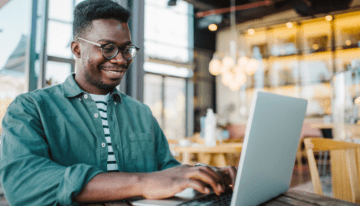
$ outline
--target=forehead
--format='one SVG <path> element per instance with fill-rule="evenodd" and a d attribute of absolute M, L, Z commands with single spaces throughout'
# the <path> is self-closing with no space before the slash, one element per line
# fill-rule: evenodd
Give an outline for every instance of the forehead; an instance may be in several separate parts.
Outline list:
<path fill-rule="evenodd" d="M 86 36 L 91 38 L 93 40 L 97 41 L 101 39 L 106 40 L 108 40 L 116 42 L 130 41 L 131 40 L 129 28 L 127 24 L 114 19 L 98 19 L 92 21 L 92 25 L 91 29 L 87 32 Z"/>

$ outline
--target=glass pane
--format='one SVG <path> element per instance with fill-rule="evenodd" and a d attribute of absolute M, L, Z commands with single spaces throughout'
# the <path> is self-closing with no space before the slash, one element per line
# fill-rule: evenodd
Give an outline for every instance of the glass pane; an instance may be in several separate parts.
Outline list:
<path fill-rule="evenodd" d="M 27 51 L 26 46 L 29 38 L 31 19 L 31 1 L 13 0 L 0 9 L 0 27 L 0 104 L 0 132 L 1 130 L 1 122 L 8 106 L 16 96 L 24 92 L 26 88 L 25 70 Z"/>
<path fill-rule="evenodd" d="M 68 22 L 71 22 L 73 17 L 72 18 L 73 4 L 73 0 L 50 0 L 49 3 L 49 18 Z"/>
<path fill-rule="evenodd" d="M 147 57 L 159 59 L 166 59 L 179 62 L 187 62 L 189 59 L 189 52 L 188 48 L 182 47 L 178 47 L 161 43 L 153 42 L 149 41 L 145 41 L 145 53 Z"/>
<path fill-rule="evenodd" d="M 269 51 L 271 56 L 285 56 L 295 54 L 298 52 L 296 46 L 297 42 L 296 41 L 297 30 L 298 30 L 296 25 L 293 24 L 295 23 L 290 22 L 286 25 L 280 25 L 268 31 L 268 36 L 270 37 L 268 41 L 270 45 L 270 51 Z"/>
<path fill-rule="evenodd" d="M 185 79 L 179 78 L 169 77 L 165 77 L 165 101 L 164 108 L 165 120 L 164 118 L 165 124 L 164 133 L 168 139 L 180 138 L 185 137 L 186 129 L 185 120 L 186 116 L 186 109 L 185 86 L 186 82 Z"/>
<path fill-rule="evenodd" d="M 81 2 L 85 1 L 83 0 L 75 0 L 75 6 Z"/>
<path fill-rule="evenodd" d="M 302 50 L 306 53 L 326 52 L 330 52 L 331 48 L 331 24 L 323 18 L 319 18 L 321 19 L 316 19 L 303 22 L 301 27 L 303 35 L 302 34 L 303 39 Z"/>
<path fill-rule="evenodd" d="M 145 3 L 150 6 L 159 8 L 163 9 L 167 9 L 172 11 L 175 13 L 187 14 L 188 13 L 187 9 L 188 3 L 184 1 L 178 1 L 176 2 L 176 6 L 168 6 L 168 0 L 145 0 Z"/>
<path fill-rule="evenodd" d="M 273 57 L 269 59 L 270 68 L 266 73 L 266 79 L 267 77 L 266 86 L 268 86 L 275 87 L 289 85 L 298 85 L 300 79 L 298 58 L 295 56 L 292 56 L 288 57 L 283 57 L 281 58 L 277 57 Z"/>
<path fill-rule="evenodd" d="M 162 110 L 163 106 L 162 97 L 162 85 L 163 77 L 159 75 L 155 75 L 146 73 L 144 76 L 144 103 L 149 106 L 154 116 L 157 120 L 161 128 L 163 123 L 162 118 Z"/>
<path fill-rule="evenodd" d="M 152 57 L 152 58 L 165 59 L 176 61 L 185 62 L 189 61 L 188 57 L 189 55 L 188 28 L 188 22 L 189 18 L 188 13 L 188 3 L 181 1 L 177 1 L 177 6 L 173 7 L 167 7 L 167 0 L 145 0 L 145 11 L 145 55 Z M 165 15 L 168 18 L 164 18 Z"/>
<path fill-rule="evenodd" d="M 146 61 L 144 64 L 144 71 L 147 72 L 151 73 L 169 75 L 169 76 L 182 77 L 186 78 L 188 77 L 192 77 L 193 74 L 192 71 L 186 68 L 180 67 L 181 68 L 170 65 L 162 64 L 151 62 Z"/>
<path fill-rule="evenodd" d="M 334 21 L 335 27 L 335 35 L 336 47 L 339 49 L 343 49 L 356 48 L 360 46 L 360 12 L 353 12 L 351 13 L 347 13 L 339 15 L 337 15 Z"/>
<path fill-rule="evenodd" d="M 47 51 L 48 55 L 53 56 L 55 56 L 67 58 L 71 58 L 72 54 L 71 51 L 72 31 L 72 25 L 70 24 L 62 23 L 49 20 L 48 25 L 48 40 Z"/>
<path fill-rule="evenodd" d="M 24 53 L 26 45 L 28 36 L 30 32 L 31 16 L 31 1 L 27 1 L 23 2 L 22 0 L 12 0 L 0 9 L 0 19 L 3 19 L 0 22 L 0 70 L 8 61 L 10 56 L 16 53 L 18 54 L 20 53 L 19 49 L 21 49 Z"/>
<path fill-rule="evenodd" d="M 57 85 L 55 84 L 63 83 L 67 77 L 71 74 L 71 66 L 69 63 L 65 63 L 48 61 L 46 67 L 46 78 L 45 76 L 46 82 L 46 86 Z"/>
<path fill-rule="evenodd" d="M 331 23 L 325 20 L 325 18 L 311 20 L 302 22 L 302 37 L 303 37 L 301 46 L 304 54 L 299 63 L 300 73 L 301 97 L 307 99 L 308 103 L 306 115 L 309 117 L 320 117 L 331 114 L 331 100 L 332 92 L 330 82 L 333 71 L 333 65 L 331 49 Z"/>

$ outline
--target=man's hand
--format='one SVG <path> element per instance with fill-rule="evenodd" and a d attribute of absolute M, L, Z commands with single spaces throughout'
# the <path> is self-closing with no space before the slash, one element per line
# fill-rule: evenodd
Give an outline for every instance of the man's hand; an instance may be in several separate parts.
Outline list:
<path fill-rule="evenodd" d="M 237 172 L 237 167 L 230 166 L 224 167 L 218 168 L 220 167 L 210 166 L 206 164 L 200 163 L 198 163 L 194 166 L 204 166 L 209 167 L 214 170 L 217 174 L 221 176 L 222 180 L 222 185 L 223 183 L 224 188 L 226 188 L 226 186 L 232 185 L 232 189 L 234 187 L 235 183 L 236 176 Z"/>
<path fill-rule="evenodd" d="M 230 166 L 226 166 L 228 167 L 216 168 L 216 169 L 220 170 L 221 176 L 225 185 L 232 185 L 232 189 L 234 187 L 235 183 L 236 176 L 237 172 L 237 167 Z"/>
<path fill-rule="evenodd" d="M 165 170 L 156 172 L 143 174 L 140 181 L 144 182 L 144 186 L 142 190 L 143 197 L 150 199 L 161 199 L 171 197 L 189 187 L 194 189 L 202 193 L 206 194 L 210 192 L 209 186 L 211 187 L 217 195 L 220 195 L 224 190 L 222 175 L 219 174 L 215 171 L 209 167 L 205 166 L 196 167 L 192 167 L 187 165 L 179 166 Z M 225 175 L 224 181 L 227 182 L 230 176 L 231 181 L 235 179 L 236 173 L 233 168 L 226 167 L 220 168 L 221 174 Z"/>

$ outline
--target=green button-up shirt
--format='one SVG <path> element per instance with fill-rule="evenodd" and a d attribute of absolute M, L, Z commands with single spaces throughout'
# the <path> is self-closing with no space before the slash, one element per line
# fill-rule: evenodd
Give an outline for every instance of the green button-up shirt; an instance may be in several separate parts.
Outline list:
<path fill-rule="evenodd" d="M 73 199 L 94 175 L 107 171 L 107 165 L 108 149 L 102 125 L 101 117 L 95 102 L 91 100 L 90 96 L 79 87 L 75 81 L 73 74 L 62 84 L 20 95 L 11 103 L 3 120 L 3 132 L 1 136 L 1 151 L 0 176 L 7 200 L 12 205 L 63 205 L 74 204 Z M 121 172 L 150 172 L 167 169 L 181 164 L 171 154 L 167 141 L 161 129 L 152 114 L 148 106 L 121 93 L 114 89 L 109 98 L 107 114 L 111 140 L 117 164 Z"/>

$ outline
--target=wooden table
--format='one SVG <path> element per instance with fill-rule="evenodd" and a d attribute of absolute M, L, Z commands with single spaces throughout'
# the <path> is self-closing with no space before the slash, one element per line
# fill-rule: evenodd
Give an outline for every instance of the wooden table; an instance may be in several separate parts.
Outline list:
<path fill-rule="evenodd" d="M 354 137 L 360 137 L 360 124 L 343 124 L 343 129 L 347 132 L 351 133 Z M 336 128 L 336 124 L 330 123 L 315 123 L 310 125 L 312 126 L 310 127 L 316 128 L 322 130 L 330 129 L 334 129 L 335 126 Z"/>
<path fill-rule="evenodd" d="M 331 123 L 313 123 L 310 125 L 312 128 L 323 129 L 331 129 L 333 128 L 333 124 Z"/>
<path fill-rule="evenodd" d="M 291 206 L 303 206 L 307 205 L 309 206 L 313 205 L 320 206 L 353 206 L 359 205 L 357 204 L 329 197 L 306 192 L 303 191 L 293 190 L 290 189 L 289 191 L 279 196 L 274 198 L 267 202 L 263 204 L 260 205 L 263 206 Z"/>
<path fill-rule="evenodd" d="M 355 206 L 359 204 L 356 204 L 328 197 L 306 192 L 295 190 L 290 189 L 289 191 L 264 203 L 260 206 L 303 206 L 305 205 L 310 206 L 314 205 L 315 206 Z M 123 201 L 118 201 L 116 202 L 103 203 L 93 204 L 83 204 L 89 206 L 129 206 L 129 204 Z M 0 206 L 9 206 L 9 205 L 4 196 L 0 194 L 1 199 Z"/>
<path fill-rule="evenodd" d="M 182 154 L 182 163 L 185 164 L 189 164 L 191 160 L 191 154 L 198 154 L 198 158 L 199 162 L 210 165 L 220 167 L 224 167 L 228 165 L 226 161 L 225 154 L 236 153 L 241 153 L 243 143 L 221 143 L 214 147 L 208 147 L 204 145 L 201 145 L 197 144 L 197 146 L 180 147 L 180 146 L 173 148 L 176 151 Z"/>
<path fill-rule="evenodd" d="M 263 206 L 341 206 L 357 206 L 360 204 L 357 204 L 332 198 L 331 197 L 323 196 L 312 193 L 305 192 L 296 190 L 292 190 L 290 189 L 289 191 L 270 200 L 260 205 Z M 129 206 L 129 204 L 124 202 L 111 202 L 113 203 L 93 204 L 87 206 Z"/>

